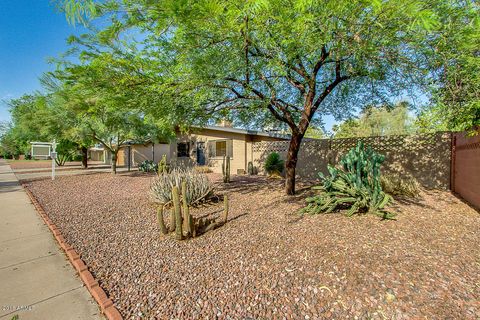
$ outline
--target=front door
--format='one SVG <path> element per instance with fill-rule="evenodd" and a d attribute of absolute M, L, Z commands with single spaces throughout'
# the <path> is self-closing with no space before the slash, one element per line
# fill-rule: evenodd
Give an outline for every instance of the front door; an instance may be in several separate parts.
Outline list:
<path fill-rule="evenodd" d="M 205 142 L 197 142 L 197 164 L 200 165 L 205 165 Z"/>

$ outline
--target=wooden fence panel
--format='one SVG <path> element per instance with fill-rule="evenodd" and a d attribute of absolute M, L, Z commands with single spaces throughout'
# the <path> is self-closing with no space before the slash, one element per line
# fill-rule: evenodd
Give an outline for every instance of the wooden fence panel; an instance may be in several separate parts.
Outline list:
<path fill-rule="evenodd" d="M 453 150 L 452 165 L 453 169 L 452 176 L 452 191 L 456 192 L 461 197 L 478 209 L 480 209 L 480 134 L 469 138 L 465 133 L 455 133 L 453 139 Z"/>

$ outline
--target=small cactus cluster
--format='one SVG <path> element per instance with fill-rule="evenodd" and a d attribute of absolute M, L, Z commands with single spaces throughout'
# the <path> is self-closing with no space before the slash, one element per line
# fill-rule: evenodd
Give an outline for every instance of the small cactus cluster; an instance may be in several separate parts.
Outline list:
<path fill-rule="evenodd" d="M 201 234 L 217 228 L 227 223 L 229 206 L 228 203 L 228 197 L 224 195 L 224 215 L 222 220 L 216 222 L 214 218 L 195 218 L 190 213 L 190 207 L 187 201 L 187 186 L 186 182 L 182 182 L 181 195 L 179 193 L 179 189 L 176 185 L 172 189 L 172 208 L 170 212 L 170 219 L 169 228 L 166 227 L 163 217 L 165 206 L 160 204 L 157 214 L 157 221 L 161 233 L 165 235 L 174 231 L 176 240 L 182 240 L 195 237 Z"/>
<path fill-rule="evenodd" d="M 212 184 L 206 175 L 198 172 L 192 168 L 180 169 L 181 168 L 176 168 L 168 172 L 163 172 L 152 179 L 150 189 L 154 201 L 166 205 L 170 205 L 172 202 L 172 188 L 175 186 L 180 187 L 182 182 L 185 181 L 187 186 L 186 192 L 187 202 L 189 206 L 193 205 L 207 199 L 213 195 L 213 186 Z"/>
<path fill-rule="evenodd" d="M 380 167 L 385 157 L 373 151 L 370 147 L 365 148 L 361 141 L 345 155 L 341 158 L 339 167 L 328 166 L 330 176 L 326 177 L 320 173 L 319 175 L 322 180 L 322 185 L 312 188 L 321 192 L 317 195 L 306 199 L 308 205 L 301 212 L 313 214 L 322 213 L 329 213 L 338 209 L 347 209 L 346 215 L 349 216 L 362 212 L 375 214 L 385 219 L 393 219 L 395 215 L 383 209 L 392 201 L 391 196 L 385 193 L 382 189 L 380 171 Z"/>
<path fill-rule="evenodd" d="M 223 180 L 224 183 L 229 183 L 230 181 L 230 156 L 227 156 L 223 158 L 222 168 Z"/>
<path fill-rule="evenodd" d="M 159 204 L 157 212 L 157 223 L 162 234 L 166 234 L 175 232 L 175 238 L 180 240 L 196 236 L 207 231 L 212 230 L 226 223 L 228 216 L 228 197 L 224 196 L 224 219 L 217 221 L 213 218 L 194 218 L 190 213 L 190 207 L 197 205 L 202 202 L 207 200 L 213 196 L 213 187 L 211 183 L 205 175 L 197 172 L 193 169 L 174 169 L 169 173 L 165 172 L 152 179 L 151 192 L 154 201 Z M 163 215 L 166 208 L 170 209 L 168 228 L 165 223 Z"/>

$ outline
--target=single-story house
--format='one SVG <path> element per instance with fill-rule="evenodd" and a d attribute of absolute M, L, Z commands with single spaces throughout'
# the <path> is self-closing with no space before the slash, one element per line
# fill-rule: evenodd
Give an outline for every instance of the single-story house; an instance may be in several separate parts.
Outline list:
<path fill-rule="evenodd" d="M 166 155 L 167 162 L 184 165 L 189 165 L 208 166 L 214 172 L 221 173 L 223 160 L 225 156 L 230 156 L 231 174 L 242 174 L 248 172 L 248 163 L 254 161 L 253 156 L 253 143 L 264 141 L 281 141 L 290 139 L 289 135 L 281 134 L 277 132 L 265 132 L 235 128 L 224 125 L 225 126 L 218 126 L 192 127 L 190 133 L 186 134 L 179 132 L 174 140 L 169 143 L 134 143 L 120 150 L 117 163 L 120 166 L 128 166 L 129 162 L 132 167 L 136 166 L 145 160 L 152 160 L 156 162 L 160 161 L 163 155 Z M 110 157 L 106 156 L 105 158 L 107 162 Z"/>

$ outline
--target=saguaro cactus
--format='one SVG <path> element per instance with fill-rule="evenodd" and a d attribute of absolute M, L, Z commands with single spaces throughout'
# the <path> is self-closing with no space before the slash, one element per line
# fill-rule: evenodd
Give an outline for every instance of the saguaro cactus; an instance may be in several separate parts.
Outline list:
<path fill-rule="evenodd" d="M 177 240 L 182 240 L 183 238 L 182 221 L 182 217 L 180 204 L 179 191 L 177 186 L 172 187 L 172 199 L 174 208 L 173 209 L 175 217 L 175 230 L 176 236 L 175 236 Z"/>
<path fill-rule="evenodd" d="M 171 232 L 175 231 L 176 220 L 175 216 L 175 212 L 172 207 L 170 211 L 170 221 L 168 231 Z"/>
<path fill-rule="evenodd" d="M 190 214 L 187 196 L 187 186 L 186 181 L 182 181 L 182 198 L 183 214 L 185 231 L 187 236 L 191 236 L 192 235 L 193 221 L 192 217 Z"/>
<path fill-rule="evenodd" d="M 248 171 L 247 169 L 249 175 L 254 175 L 254 167 L 252 162 L 250 162 L 252 161 L 248 162 L 248 169 L 247 167 Z"/>
<path fill-rule="evenodd" d="M 157 222 L 162 233 L 163 234 L 167 234 L 168 232 L 168 231 L 165 225 L 163 217 L 164 208 L 163 204 L 159 206 L 157 210 Z"/>
<path fill-rule="evenodd" d="M 229 183 L 230 181 L 230 156 L 227 156 L 223 158 L 222 170 L 223 176 L 223 182 L 225 183 Z"/>
<path fill-rule="evenodd" d="M 228 200 L 228 196 L 226 195 L 224 195 L 224 223 L 226 223 L 228 218 L 229 204 Z"/>

